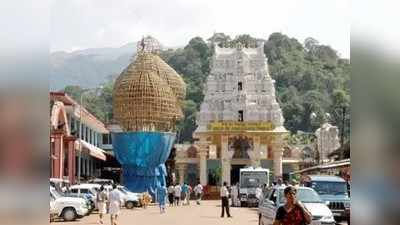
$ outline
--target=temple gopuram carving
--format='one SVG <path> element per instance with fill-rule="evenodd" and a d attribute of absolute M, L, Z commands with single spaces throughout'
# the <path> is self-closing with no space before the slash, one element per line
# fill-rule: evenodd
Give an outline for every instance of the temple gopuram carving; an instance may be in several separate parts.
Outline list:
<path fill-rule="evenodd" d="M 231 183 L 238 182 L 240 168 L 249 166 L 269 168 L 275 178 L 283 176 L 284 169 L 291 171 L 292 163 L 283 163 L 283 155 L 285 143 L 285 137 L 288 133 L 284 126 L 284 119 L 275 95 L 274 81 L 269 74 L 267 59 L 264 53 L 264 44 L 260 43 L 255 48 L 247 48 L 242 44 L 238 43 L 235 47 L 222 48 L 215 45 L 215 50 L 212 60 L 210 73 L 207 78 L 204 94 L 205 96 L 196 120 L 198 126 L 193 135 L 196 142 L 191 145 L 176 145 L 177 152 L 176 163 L 178 170 L 180 181 L 192 183 L 198 178 L 202 185 L 206 185 L 215 178 L 215 173 L 219 178 L 219 182 L 224 181 Z M 195 148 L 196 154 L 187 154 Z"/>

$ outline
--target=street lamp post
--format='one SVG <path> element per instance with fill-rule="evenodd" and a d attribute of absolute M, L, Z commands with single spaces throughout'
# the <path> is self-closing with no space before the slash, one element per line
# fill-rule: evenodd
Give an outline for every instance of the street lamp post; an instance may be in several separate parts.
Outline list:
<path fill-rule="evenodd" d="M 345 119 L 346 109 L 343 105 L 342 110 L 342 119 L 341 136 L 341 140 L 340 140 L 342 151 L 340 151 L 340 159 L 343 159 L 344 157 L 344 140 L 345 124 Z"/>
<path fill-rule="evenodd" d="M 339 154 L 340 159 L 343 159 L 344 157 L 344 141 L 345 129 L 346 123 L 345 125 L 346 115 L 346 106 L 341 106 L 341 107 L 337 109 L 340 109 L 341 111 L 341 112 L 339 111 L 339 113 L 336 109 L 332 111 L 334 112 L 336 118 L 341 118 L 341 121 L 339 119 L 338 120 L 336 124 L 339 125 L 340 122 L 341 122 L 340 130 L 340 145 L 342 149 Z M 342 114 L 340 117 L 340 113 Z"/>

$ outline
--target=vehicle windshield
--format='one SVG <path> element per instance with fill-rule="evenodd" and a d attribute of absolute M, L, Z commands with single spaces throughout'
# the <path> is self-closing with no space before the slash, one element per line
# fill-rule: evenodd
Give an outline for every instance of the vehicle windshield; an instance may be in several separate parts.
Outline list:
<path fill-rule="evenodd" d="M 322 203 L 322 201 L 318 194 L 313 190 L 307 189 L 298 189 L 297 191 L 296 198 L 302 202 L 305 203 Z M 286 199 L 284 196 L 284 190 L 282 189 L 280 189 L 280 194 L 281 198 L 280 199 L 280 203 L 285 203 Z"/>
<path fill-rule="evenodd" d="M 242 172 L 241 175 L 240 183 L 240 187 L 245 188 L 254 188 L 258 187 L 262 184 L 266 183 L 267 179 L 267 173 L 265 172 Z"/>
<path fill-rule="evenodd" d="M 120 189 L 118 190 L 125 194 L 128 194 L 127 189 L 126 191 L 125 187 L 121 187 L 117 189 Z"/>
<path fill-rule="evenodd" d="M 55 197 L 53 198 L 59 199 L 57 198 L 64 197 L 62 195 L 55 190 L 53 189 L 54 190 L 50 190 L 51 194 Z"/>
<path fill-rule="evenodd" d="M 347 187 L 345 182 L 324 182 L 320 181 L 316 182 L 312 181 L 314 182 L 311 182 L 311 188 L 312 188 L 319 194 L 324 195 L 322 194 L 341 195 L 347 195 Z"/>

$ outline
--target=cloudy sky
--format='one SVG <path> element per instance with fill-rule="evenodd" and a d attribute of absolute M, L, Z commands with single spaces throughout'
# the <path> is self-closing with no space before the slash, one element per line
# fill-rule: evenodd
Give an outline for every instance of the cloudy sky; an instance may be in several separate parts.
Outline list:
<path fill-rule="evenodd" d="M 243 1 L 221 0 L 94 0 L 53 0 L 51 15 L 51 52 L 60 50 L 69 51 L 88 48 L 111 47 L 119 47 L 129 42 L 138 41 L 144 35 L 151 35 L 155 37 L 164 45 L 173 47 L 178 46 L 184 46 L 192 37 L 199 36 L 205 39 L 210 37 L 215 32 L 223 32 L 233 37 L 239 34 L 249 34 L 255 37 L 267 39 L 272 32 L 281 32 L 302 41 L 308 37 L 313 37 L 322 43 L 329 45 L 336 49 L 342 57 L 348 58 L 350 54 L 350 9 L 348 0 L 249 0 Z"/>

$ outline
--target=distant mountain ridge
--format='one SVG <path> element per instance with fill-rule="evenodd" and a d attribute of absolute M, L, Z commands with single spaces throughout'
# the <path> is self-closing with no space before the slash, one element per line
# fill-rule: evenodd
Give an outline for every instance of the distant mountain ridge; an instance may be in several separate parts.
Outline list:
<path fill-rule="evenodd" d="M 69 53 L 62 51 L 53 52 L 50 57 L 51 66 L 50 79 L 50 90 L 60 90 L 69 85 L 78 85 L 84 88 L 91 88 L 96 87 L 109 80 L 116 77 L 129 63 L 134 55 L 136 54 L 136 43 L 129 43 L 117 48 L 93 48 L 74 51 Z"/>

